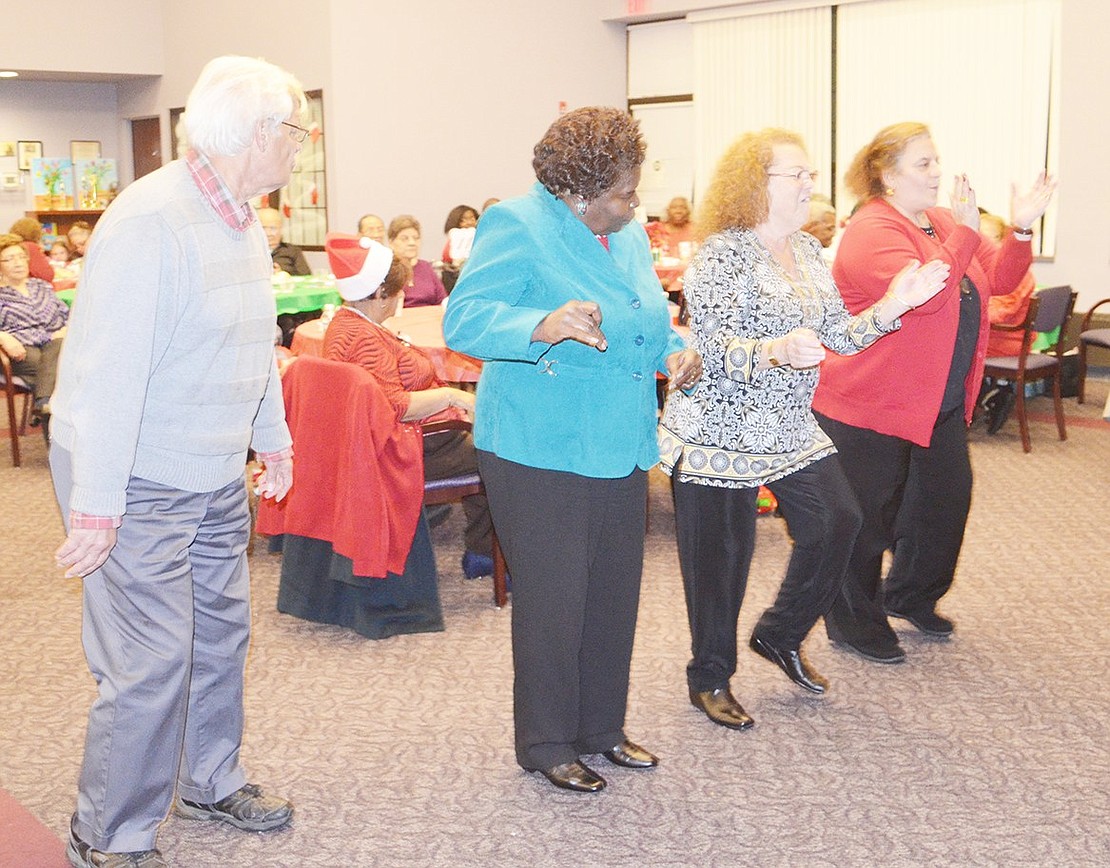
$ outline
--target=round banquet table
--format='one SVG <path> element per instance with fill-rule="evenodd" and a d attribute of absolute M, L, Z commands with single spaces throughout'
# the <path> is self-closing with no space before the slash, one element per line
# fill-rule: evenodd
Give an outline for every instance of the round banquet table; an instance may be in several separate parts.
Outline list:
<path fill-rule="evenodd" d="M 414 347 L 424 352 L 432 361 L 439 379 L 450 383 L 477 382 L 481 371 L 481 361 L 446 348 L 442 330 L 443 309 L 441 305 L 404 308 L 399 315 L 385 321 L 384 325 Z M 321 320 L 313 320 L 296 327 L 290 348 L 295 355 L 322 355 L 325 326 Z"/>

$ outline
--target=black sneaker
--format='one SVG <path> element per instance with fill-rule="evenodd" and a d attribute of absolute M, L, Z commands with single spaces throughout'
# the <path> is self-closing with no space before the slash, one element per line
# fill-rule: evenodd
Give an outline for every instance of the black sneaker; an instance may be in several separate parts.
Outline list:
<path fill-rule="evenodd" d="M 263 794 L 259 785 L 247 784 L 238 790 L 215 803 L 210 804 L 198 803 L 181 798 L 177 800 L 174 810 L 178 816 L 189 819 L 220 821 L 246 831 L 270 831 L 285 825 L 292 819 L 293 805 L 287 800 Z"/>
<path fill-rule="evenodd" d="M 76 815 L 73 816 L 70 828 L 70 835 L 66 850 L 66 856 L 73 868 L 168 868 L 168 864 L 158 849 L 129 852 L 107 852 L 96 850 L 81 839 L 75 831 Z"/>

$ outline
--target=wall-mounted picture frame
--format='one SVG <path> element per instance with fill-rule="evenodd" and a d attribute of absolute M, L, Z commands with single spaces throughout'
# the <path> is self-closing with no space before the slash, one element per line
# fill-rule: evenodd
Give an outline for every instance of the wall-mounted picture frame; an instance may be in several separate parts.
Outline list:
<path fill-rule="evenodd" d="M 101 158 L 101 143 L 98 141 L 84 140 L 70 140 L 71 160 L 75 161 L 80 160 L 95 160 Z"/>
<path fill-rule="evenodd" d="M 30 171 L 32 167 L 32 160 L 43 157 L 43 143 L 40 141 L 24 141 L 20 140 L 17 144 L 18 169 L 22 171 Z"/>

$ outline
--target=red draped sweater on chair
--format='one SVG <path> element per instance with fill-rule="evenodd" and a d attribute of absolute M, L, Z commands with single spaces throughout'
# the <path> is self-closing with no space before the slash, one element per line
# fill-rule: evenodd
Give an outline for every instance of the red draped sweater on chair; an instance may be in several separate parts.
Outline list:
<path fill-rule="evenodd" d="M 422 506 L 424 479 L 421 429 L 416 425 L 398 422 L 396 412 L 375 379 L 357 365 L 304 356 L 291 365 L 283 379 L 284 402 L 295 454 L 293 487 L 281 504 L 265 498 L 259 504 L 257 529 L 264 534 L 292 534 L 330 542 L 335 552 L 351 559 L 355 575 L 384 578 L 389 572 L 402 575 Z"/>

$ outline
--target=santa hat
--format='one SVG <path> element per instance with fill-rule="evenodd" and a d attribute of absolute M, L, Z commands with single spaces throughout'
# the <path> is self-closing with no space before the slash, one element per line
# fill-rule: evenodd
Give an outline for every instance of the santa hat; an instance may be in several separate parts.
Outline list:
<path fill-rule="evenodd" d="M 330 233 L 326 236 L 325 249 L 328 255 L 331 270 L 337 280 L 337 289 L 342 298 L 349 301 L 361 300 L 373 295 L 381 285 L 392 264 L 393 256 L 391 249 L 366 237 L 359 237 L 338 233 Z"/>

